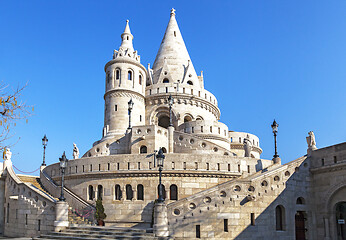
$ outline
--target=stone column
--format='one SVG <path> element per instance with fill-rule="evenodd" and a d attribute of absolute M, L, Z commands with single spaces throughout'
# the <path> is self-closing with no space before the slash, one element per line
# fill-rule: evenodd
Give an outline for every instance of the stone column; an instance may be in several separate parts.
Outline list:
<path fill-rule="evenodd" d="M 329 224 L 329 220 L 326 216 L 324 219 L 323 217 L 324 223 L 324 227 L 325 235 L 324 240 L 330 240 L 330 233 Z"/>
<path fill-rule="evenodd" d="M 169 126 L 168 129 L 168 153 L 173 153 L 174 151 L 174 128 L 173 126 Z"/>
<path fill-rule="evenodd" d="M 1 177 L 0 180 L 0 205 L 3 208 L 5 200 L 5 179 L 7 178 Z M 0 212 L 0 235 L 3 235 L 4 233 L 4 224 L 5 226 L 4 217 L 4 212 L 2 209 Z"/>
<path fill-rule="evenodd" d="M 65 229 L 69 226 L 68 215 L 68 204 L 64 201 L 58 201 L 56 204 L 55 209 L 56 207 L 56 219 L 54 222 L 55 232 L 60 232 L 60 231 Z"/>
<path fill-rule="evenodd" d="M 165 237 L 169 236 L 168 225 L 167 211 L 167 207 L 165 203 L 164 202 L 162 203 L 155 203 L 154 208 L 154 220 L 153 231 L 156 237 Z"/>

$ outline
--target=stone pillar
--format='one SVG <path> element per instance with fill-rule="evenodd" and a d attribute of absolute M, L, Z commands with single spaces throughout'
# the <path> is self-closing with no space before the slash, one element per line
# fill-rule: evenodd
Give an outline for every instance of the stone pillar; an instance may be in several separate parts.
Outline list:
<path fill-rule="evenodd" d="M 5 179 L 6 179 L 5 177 L 1 177 L 0 180 L 0 204 L 1 208 L 0 215 L 0 235 L 3 235 L 5 230 L 4 228 L 5 224 L 4 219 L 4 211 L 2 210 L 5 203 Z"/>
<path fill-rule="evenodd" d="M 55 232 L 60 232 L 60 231 L 65 229 L 69 226 L 68 215 L 68 204 L 64 201 L 58 201 L 56 204 L 55 209 L 56 207 L 56 219 L 54 222 Z"/>
<path fill-rule="evenodd" d="M 169 126 L 168 129 L 168 153 L 173 153 L 174 151 L 174 128 L 173 126 Z"/>
<path fill-rule="evenodd" d="M 280 164 L 281 166 L 281 158 L 280 157 L 276 157 L 272 159 L 273 163 L 276 164 Z"/>
<path fill-rule="evenodd" d="M 323 217 L 324 222 L 324 226 L 325 234 L 324 240 L 330 240 L 330 234 L 329 225 L 329 221 L 327 217 L 325 217 L 324 219 Z"/>
<path fill-rule="evenodd" d="M 165 237 L 169 236 L 168 225 L 167 211 L 167 207 L 165 203 L 164 202 L 162 203 L 155 203 L 154 208 L 154 220 L 153 231 L 156 237 Z"/>

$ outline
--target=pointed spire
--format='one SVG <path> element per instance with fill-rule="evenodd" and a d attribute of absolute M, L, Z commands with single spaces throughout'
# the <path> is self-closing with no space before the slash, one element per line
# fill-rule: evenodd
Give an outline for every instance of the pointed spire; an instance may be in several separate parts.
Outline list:
<path fill-rule="evenodd" d="M 129 20 L 126 20 L 126 26 L 124 31 L 121 35 L 122 41 L 120 48 L 121 47 L 125 49 L 129 49 L 130 51 L 134 51 L 133 46 L 132 39 L 133 41 L 133 35 L 131 33 L 129 25 Z"/>
<path fill-rule="evenodd" d="M 189 64 L 189 68 L 192 73 L 192 78 L 197 78 L 197 74 L 196 74 L 188 52 L 185 45 L 184 41 L 177 23 L 175 16 L 175 9 L 173 8 L 170 13 L 170 19 L 165 33 L 158 52 L 155 60 L 153 65 L 154 79 L 153 78 L 154 83 L 161 81 L 160 76 L 161 71 L 166 63 L 171 71 L 171 74 L 173 82 L 182 81 L 183 77 L 184 79 L 185 70 Z"/>

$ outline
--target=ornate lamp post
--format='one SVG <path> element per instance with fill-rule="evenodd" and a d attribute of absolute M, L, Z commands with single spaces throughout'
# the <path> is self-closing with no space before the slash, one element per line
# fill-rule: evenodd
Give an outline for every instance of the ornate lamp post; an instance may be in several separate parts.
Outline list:
<path fill-rule="evenodd" d="M 128 129 L 129 129 L 133 128 L 131 126 L 131 114 L 133 107 L 134 103 L 132 99 L 132 97 L 128 103 L 128 109 L 129 121 L 129 125 Z"/>
<path fill-rule="evenodd" d="M 162 148 L 160 148 L 157 155 L 156 154 L 157 164 L 159 168 L 159 193 L 158 202 L 160 203 L 164 202 L 163 193 L 163 187 L 161 183 L 162 171 L 162 170 L 164 163 L 165 156 L 164 156 Z"/>
<path fill-rule="evenodd" d="M 42 139 L 42 140 L 43 150 L 44 148 L 43 153 L 43 161 L 42 166 L 46 166 L 45 161 L 45 152 L 48 141 L 48 139 L 45 134 L 43 138 Z"/>
<path fill-rule="evenodd" d="M 280 126 L 276 123 L 275 118 L 272 125 L 271 125 L 273 133 L 274 133 L 274 137 L 275 149 L 274 159 L 278 158 L 280 156 L 277 153 L 277 138 L 276 140 L 278 130 L 278 126 Z"/>
<path fill-rule="evenodd" d="M 65 151 L 60 159 L 59 157 L 60 163 L 60 167 L 62 175 L 61 180 L 61 196 L 59 198 L 60 201 L 65 201 L 63 189 L 64 187 L 64 180 L 65 170 L 67 166 L 68 159 L 66 158 Z"/>
<path fill-rule="evenodd" d="M 168 97 L 169 111 L 169 120 L 170 118 L 169 126 L 173 126 L 172 121 L 172 106 L 174 102 L 172 101 L 174 100 L 172 96 L 171 95 Z"/>

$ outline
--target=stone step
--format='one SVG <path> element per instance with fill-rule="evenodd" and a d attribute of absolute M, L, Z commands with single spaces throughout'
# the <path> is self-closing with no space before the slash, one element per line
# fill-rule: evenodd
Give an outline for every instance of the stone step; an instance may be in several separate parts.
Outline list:
<path fill-rule="evenodd" d="M 107 234 L 100 233 L 102 232 L 92 234 L 86 233 L 78 233 L 64 232 L 54 233 L 56 232 L 45 235 L 42 236 L 57 239 L 64 239 L 68 238 L 79 239 L 144 239 L 153 240 L 158 239 L 157 237 L 153 236 L 153 234 L 149 235 L 145 234 L 139 234 L 135 235 L 131 234 L 125 232 L 121 233 L 120 232 L 115 234 L 110 232 Z"/>
<path fill-rule="evenodd" d="M 65 230 L 65 231 L 74 230 L 93 231 L 100 231 L 115 232 L 133 232 L 146 233 L 152 229 L 133 228 L 119 227 L 110 227 L 92 226 L 84 226 L 82 227 L 70 227 Z"/>

